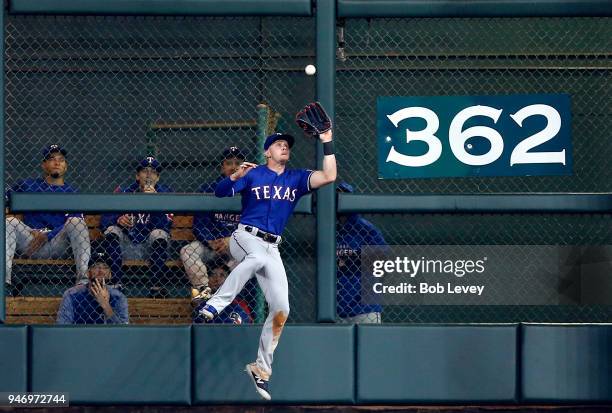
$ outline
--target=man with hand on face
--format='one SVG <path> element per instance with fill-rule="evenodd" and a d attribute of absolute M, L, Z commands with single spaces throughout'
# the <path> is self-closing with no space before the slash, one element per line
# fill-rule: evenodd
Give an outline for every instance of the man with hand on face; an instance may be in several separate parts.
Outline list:
<path fill-rule="evenodd" d="M 208 273 L 210 269 L 204 262 L 213 262 L 222 261 L 228 264 L 230 271 L 236 264 L 231 258 L 229 250 L 229 237 L 236 228 L 240 220 L 240 214 L 231 212 L 207 212 L 194 215 L 193 232 L 196 240 L 185 246 L 181 249 L 180 254 L 186 273 L 192 286 L 191 293 L 192 303 L 194 307 L 207 300 L 211 297 L 211 288 L 208 279 Z M 234 145 L 224 150 L 221 161 L 221 176 L 213 182 L 204 184 L 200 187 L 199 192 L 213 194 L 218 183 L 238 170 L 245 157 L 239 148 Z"/>
<path fill-rule="evenodd" d="M 123 276 L 122 259 L 135 258 L 140 258 L 148 254 L 150 260 L 153 279 L 159 282 L 164 279 L 166 269 L 165 265 L 168 255 L 168 247 L 172 222 L 172 214 L 168 214 L 163 213 L 130 213 L 108 214 L 103 215 L 101 219 L 101 228 L 104 234 L 104 248 L 112 260 L 113 285 L 121 288 L 121 281 Z M 161 168 L 159 161 L 153 157 L 147 157 L 138 164 L 136 171 L 135 182 L 124 189 L 117 188 L 115 192 L 132 193 L 136 192 L 149 193 L 164 193 L 173 192 L 170 188 L 159 183 Z M 150 289 L 150 296 L 159 297 L 165 295 L 163 288 L 154 285 Z"/>
<path fill-rule="evenodd" d="M 95 252 L 91 257 L 89 264 L 88 276 L 89 284 L 75 286 L 64 293 L 57 318 L 57 324 L 128 324 L 129 320 L 127 299 L 120 291 L 107 285 L 111 277 L 111 258 L 104 252 Z"/>
<path fill-rule="evenodd" d="M 90 241 L 88 228 L 82 213 L 59 213 L 55 212 L 47 213 L 35 212 L 37 213 L 25 213 L 22 221 L 15 217 L 8 217 L 5 224 L 6 234 L 6 289 L 9 295 L 16 295 L 11 278 L 13 259 L 16 252 L 26 257 L 38 259 L 61 258 L 66 256 L 67 249 L 70 245 L 75 260 L 78 284 L 87 281 L 87 264 L 90 257 Z M 66 159 L 67 151 L 58 145 L 49 145 L 42 150 L 42 165 L 43 174 L 42 178 L 24 180 L 12 187 L 7 193 L 8 198 L 15 192 L 40 192 L 69 193 L 78 192 L 75 188 L 65 182 L 64 177 L 67 171 L 68 163 Z"/>

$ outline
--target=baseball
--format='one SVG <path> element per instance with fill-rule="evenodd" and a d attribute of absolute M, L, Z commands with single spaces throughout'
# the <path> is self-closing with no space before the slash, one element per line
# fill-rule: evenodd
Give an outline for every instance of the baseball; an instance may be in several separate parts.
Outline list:
<path fill-rule="evenodd" d="M 307 65 L 304 70 L 305 70 L 305 73 L 310 76 L 314 75 L 316 72 L 316 68 L 314 65 L 310 64 L 311 65 Z"/>

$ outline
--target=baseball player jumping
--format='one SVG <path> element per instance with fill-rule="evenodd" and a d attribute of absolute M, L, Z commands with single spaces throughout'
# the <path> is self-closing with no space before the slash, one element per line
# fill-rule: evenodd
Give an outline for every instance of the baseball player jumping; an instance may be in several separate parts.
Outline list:
<path fill-rule="evenodd" d="M 260 396 L 267 400 L 271 399 L 268 383 L 272 372 L 273 354 L 289 314 L 288 285 L 286 274 L 278 247 L 281 241 L 281 234 L 300 197 L 313 190 L 335 181 L 337 174 L 336 161 L 333 149 L 331 123 L 328 121 L 330 129 L 318 135 L 324 146 L 323 169 L 316 171 L 286 168 L 294 141 L 294 136 L 279 133 L 266 137 L 263 150 L 267 161 L 265 165 L 258 165 L 245 161 L 236 172 L 218 183 L 215 192 L 216 197 L 227 197 L 240 193 L 242 197 L 242 213 L 240 223 L 230 239 L 230 252 L 239 263 L 230 274 L 221 287 L 200 311 L 201 315 L 210 321 L 232 302 L 248 280 L 255 276 L 264 294 L 269 310 L 260 338 L 256 363 L 246 364 L 246 370 Z"/>

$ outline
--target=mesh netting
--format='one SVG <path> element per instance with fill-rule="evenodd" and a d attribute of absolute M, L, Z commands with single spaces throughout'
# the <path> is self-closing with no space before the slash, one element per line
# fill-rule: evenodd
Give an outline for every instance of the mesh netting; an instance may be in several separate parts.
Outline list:
<path fill-rule="evenodd" d="M 67 150 L 65 182 L 82 192 L 107 193 L 116 191 L 197 192 L 209 188 L 223 174 L 224 150 L 236 145 L 249 161 L 260 162 L 263 138 L 276 130 L 301 135 L 293 121 L 294 112 L 314 98 L 314 78 L 304 75 L 303 67 L 314 60 L 314 20 L 310 18 L 211 18 L 175 17 L 7 16 L 5 35 L 6 185 L 18 191 L 53 191 L 41 181 L 42 149 L 54 143 Z M 107 282 L 118 287 L 128 299 L 130 322 L 190 323 L 192 306 L 202 302 L 206 276 L 217 284 L 233 266 L 227 255 L 227 237 L 236 223 L 236 214 L 212 214 L 203 226 L 213 226 L 208 236 L 195 237 L 193 217 L 180 214 L 91 214 L 64 219 L 64 215 L 29 214 L 9 218 L 15 225 L 7 225 L 7 240 L 15 245 L 11 271 L 12 293 L 17 297 L 8 301 L 9 322 L 12 315 L 22 314 L 18 322 L 54 322 L 62 293 L 87 277 L 87 263 L 91 252 L 105 251 L 113 262 L 113 278 Z M 281 250 L 289 278 L 292 308 L 290 322 L 314 322 L 314 217 L 296 216 L 288 227 Z M 255 283 L 247 285 L 232 310 L 243 322 L 262 321 L 265 301 Z M 312 168 L 315 161 L 314 141 L 297 141 L 290 166 Z M 64 229 L 48 236 L 37 251 L 31 248 L 32 229 L 52 230 L 65 222 Z M 236 321 L 236 316 L 227 313 L 226 322 Z M 121 296 L 110 296 L 112 303 L 121 301 Z M 144 174 L 139 176 L 136 169 L 142 163 Z M 92 315 L 98 321 L 104 318 L 99 314 Z"/>
<path fill-rule="evenodd" d="M 579 246 L 612 246 L 612 216 L 607 214 L 578 215 L 574 214 L 536 215 L 532 214 L 367 214 L 363 215 L 352 215 L 348 223 L 339 222 L 339 258 L 338 309 L 339 316 L 349 317 L 358 313 L 367 314 L 364 321 L 376 321 L 376 312 L 382 312 L 382 322 L 445 323 L 462 322 L 608 322 L 612 317 L 612 306 L 608 305 L 461 305 L 391 305 L 377 308 L 373 306 L 361 308 L 359 281 L 361 275 L 360 250 L 364 245 L 451 245 L 460 246 L 458 259 L 478 255 L 482 245 L 502 245 L 521 246 L 524 262 L 537 268 L 542 255 L 531 253 L 529 246 L 544 245 Z M 532 279 L 518 270 L 511 276 L 525 281 L 518 284 L 527 289 L 537 288 Z M 357 219 L 366 219 L 365 223 L 355 223 Z"/>

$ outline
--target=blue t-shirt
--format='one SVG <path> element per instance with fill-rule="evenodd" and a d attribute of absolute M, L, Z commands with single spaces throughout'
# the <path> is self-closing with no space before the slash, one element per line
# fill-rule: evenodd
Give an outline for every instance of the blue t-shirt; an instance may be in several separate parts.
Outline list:
<path fill-rule="evenodd" d="M 102 308 L 97 301 L 94 296 L 90 293 L 87 285 L 78 285 L 67 290 L 63 295 L 57 318 L 57 324 L 128 324 L 129 319 L 128 312 L 128 305 L 126 297 L 119 291 L 112 287 L 108 287 L 109 295 L 109 302 L 114 314 L 112 317 L 107 319 Z"/>
<path fill-rule="evenodd" d="M 336 242 L 337 268 L 337 312 L 339 317 L 344 318 L 374 312 L 381 312 L 383 308 L 379 305 L 361 304 L 361 251 L 363 245 L 386 245 L 383 235 L 373 224 L 356 214 L 351 214 L 346 222 L 337 229 Z"/>
<path fill-rule="evenodd" d="M 240 222 L 241 214 L 229 212 L 205 212 L 194 215 L 193 230 L 194 235 L 197 240 L 204 243 L 208 241 L 224 238 L 230 236 Z M 222 176 L 212 183 L 205 184 L 200 187 L 199 192 L 204 193 L 214 193 L 217 185 L 221 181 L 226 177 Z"/>
<path fill-rule="evenodd" d="M 83 213 L 30 213 L 23 214 L 25 224 L 31 228 L 47 232 L 48 241 L 52 239 L 62 230 L 66 220 L 69 217 L 83 217 Z M 6 192 L 7 199 L 10 199 L 11 194 L 15 192 L 43 192 L 66 193 L 74 193 L 78 190 L 66 183 L 63 185 L 51 185 L 41 178 L 29 179 L 19 182 Z"/>
<path fill-rule="evenodd" d="M 122 228 L 133 243 L 143 243 L 154 229 L 160 229 L 169 232 L 171 228 L 173 215 L 164 213 L 140 213 L 133 213 L 135 219 L 134 226 L 130 228 Z M 111 214 L 102 214 L 100 225 L 103 232 L 110 226 L 117 225 L 117 219 L 125 213 L 115 213 Z M 135 182 L 124 189 L 118 188 L 114 192 L 130 193 L 141 192 L 139 183 Z M 155 184 L 155 190 L 159 193 L 166 193 L 173 192 L 170 187 L 160 184 Z"/>
<path fill-rule="evenodd" d="M 278 174 L 270 169 L 265 165 L 261 165 L 249 171 L 242 179 L 232 182 L 230 178 L 226 178 L 218 183 L 215 192 L 216 197 L 233 196 L 238 193 L 242 194 L 242 214 L 240 222 L 245 225 L 254 226 L 264 231 L 277 235 L 281 234 L 300 197 L 310 192 L 310 177 L 313 171 L 300 169 L 286 169 L 283 173 Z"/>

